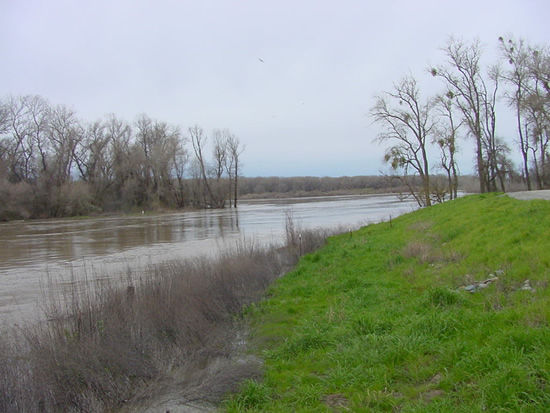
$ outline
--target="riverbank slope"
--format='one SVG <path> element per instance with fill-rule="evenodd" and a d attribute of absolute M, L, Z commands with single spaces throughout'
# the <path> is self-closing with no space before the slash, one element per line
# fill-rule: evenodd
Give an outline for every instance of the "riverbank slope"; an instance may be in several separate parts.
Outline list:
<path fill-rule="evenodd" d="M 550 403 L 550 295 L 548 284 L 550 277 L 550 202 L 541 200 L 522 201 L 499 195 L 486 194 L 469 196 L 404 215 L 392 221 L 364 227 L 358 231 L 331 238 L 323 249 L 303 257 L 298 266 L 270 288 L 267 300 L 249 309 L 253 331 L 251 346 L 264 360 L 264 379 L 243 382 L 241 391 L 224 404 L 227 411 L 455 411 L 545 411 Z"/>

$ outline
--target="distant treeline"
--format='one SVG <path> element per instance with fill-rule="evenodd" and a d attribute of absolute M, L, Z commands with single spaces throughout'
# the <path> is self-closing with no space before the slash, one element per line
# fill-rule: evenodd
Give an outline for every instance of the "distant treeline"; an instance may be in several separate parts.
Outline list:
<path fill-rule="evenodd" d="M 183 134 L 179 126 L 153 119 L 145 114 L 140 114 L 132 124 L 113 115 L 91 122 L 81 121 L 74 110 L 64 105 L 52 105 L 42 96 L 23 96 L 0 99 L 0 220 L 73 216 L 101 212 L 156 210 L 160 208 L 217 208 L 237 204 L 240 164 L 239 157 L 243 150 L 238 138 L 227 130 L 215 130 L 208 137 L 199 126 L 190 127 Z"/>
<path fill-rule="evenodd" d="M 394 193 L 403 197 L 411 196 L 409 187 L 403 183 L 399 176 L 381 174 L 377 175 L 330 177 L 314 177 L 310 176 L 296 177 L 241 177 L 239 181 L 239 197 L 249 199 L 255 198 L 300 197 L 323 195 Z M 460 175 L 457 181 L 457 189 L 464 192 L 473 193 L 479 192 L 479 177 L 471 175 Z M 436 188 L 442 200 L 450 198 L 450 194 L 446 192 L 447 177 L 442 174 L 432 176 L 434 192 Z M 511 180 L 506 181 L 512 190 L 524 189 L 521 179 Z M 416 185 L 421 185 L 422 181 L 420 177 L 411 177 L 412 182 Z"/>
<path fill-rule="evenodd" d="M 239 193 L 241 197 L 249 198 L 258 197 L 281 196 L 307 196 L 327 194 L 341 194 L 388 192 L 397 191 L 401 185 L 398 181 L 380 175 L 374 176 L 314 177 L 310 176 L 298 177 L 241 177 L 239 185 Z"/>

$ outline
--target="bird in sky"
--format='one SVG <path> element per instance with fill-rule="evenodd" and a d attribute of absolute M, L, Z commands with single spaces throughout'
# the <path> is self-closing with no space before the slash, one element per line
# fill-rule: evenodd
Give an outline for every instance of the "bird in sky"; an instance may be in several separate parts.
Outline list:
<path fill-rule="evenodd" d="M 262 63 L 265 63 L 265 61 L 260 58 L 257 59 Z"/>

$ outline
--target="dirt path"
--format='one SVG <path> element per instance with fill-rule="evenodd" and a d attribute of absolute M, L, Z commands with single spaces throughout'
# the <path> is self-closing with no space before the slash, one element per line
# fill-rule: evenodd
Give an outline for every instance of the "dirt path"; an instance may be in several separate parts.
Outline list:
<path fill-rule="evenodd" d="M 550 200 L 550 190 L 536 190 L 534 191 L 524 191 L 507 193 L 506 196 L 507 195 L 516 199 L 523 200 L 530 200 L 537 199 Z"/>

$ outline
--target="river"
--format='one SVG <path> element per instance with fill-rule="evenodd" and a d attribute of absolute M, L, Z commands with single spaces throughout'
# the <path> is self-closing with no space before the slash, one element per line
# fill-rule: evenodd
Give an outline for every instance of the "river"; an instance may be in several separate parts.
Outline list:
<path fill-rule="evenodd" d="M 395 195 L 371 195 L 367 196 L 342 196 L 242 201 L 237 209 L 207 210 L 173 213 L 75 219 L 28 221 L 0 224 L 0 320 L 8 323 L 39 317 L 49 291 L 75 281 L 119 277 L 130 271 L 133 275 L 146 272 L 149 265 L 199 255 L 210 255 L 222 248 L 243 239 L 261 243 L 278 243 L 283 241 L 286 214 L 290 212 L 294 221 L 302 227 L 343 227 L 351 229 L 388 219 L 413 210 L 417 207 L 413 200 L 400 201 Z"/>

